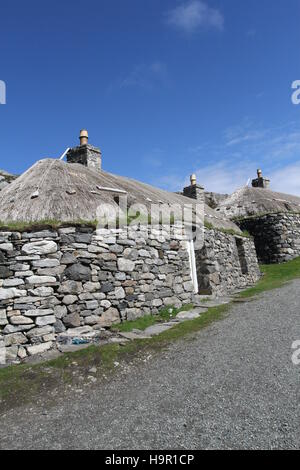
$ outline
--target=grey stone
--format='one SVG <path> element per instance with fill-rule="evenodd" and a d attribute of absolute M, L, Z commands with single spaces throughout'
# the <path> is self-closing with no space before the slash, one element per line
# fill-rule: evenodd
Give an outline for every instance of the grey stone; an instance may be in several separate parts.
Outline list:
<path fill-rule="evenodd" d="M 90 281 L 91 279 L 91 269 L 88 267 L 80 263 L 78 263 L 70 266 L 64 271 L 64 275 L 67 279 L 75 281 Z"/>
<path fill-rule="evenodd" d="M 41 286 L 29 292 L 32 293 L 34 295 L 41 297 L 46 297 L 50 296 L 54 294 L 54 291 L 52 287 L 49 287 Z"/>
<path fill-rule="evenodd" d="M 119 324 L 121 322 L 120 317 L 119 311 L 115 308 L 111 307 L 103 313 L 102 314 L 100 318 L 98 320 L 98 324 L 102 327 L 109 327 L 115 324 Z"/>
<path fill-rule="evenodd" d="M 114 297 L 119 300 L 125 298 L 125 292 L 123 288 L 121 287 L 117 287 L 116 289 L 115 287 L 114 293 Z"/>
<path fill-rule="evenodd" d="M 158 299 L 153 299 L 152 302 L 152 306 L 155 307 L 159 307 L 163 305 L 163 301 L 162 300 L 157 298 Z"/>
<path fill-rule="evenodd" d="M 14 316 L 10 317 L 10 323 L 13 325 L 28 325 L 33 324 L 33 320 L 31 318 L 20 315 L 16 316 Z"/>
<path fill-rule="evenodd" d="M 84 323 L 87 325 L 94 325 L 98 323 L 99 321 L 99 317 L 98 317 L 94 315 L 90 315 L 92 316 L 88 316 L 84 318 Z"/>
<path fill-rule="evenodd" d="M 53 326 L 45 326 L 40 328 L 36 327 L 27 332 L 26 335 L 29 339 L 36 338 L 49 334 L 51 334 L 54 332 L 54 328 L 52 327 L 56 324 L 53 324 Z"/>
<path fill-rule="evenodd" d="M 94 301 L 87 301 L 86 304 L 86 308 L 89 310 L 94 310 L 98 308 L 99 306 L 99 304 L 97 300 L 92 300 Z"/>
<path fill-rule="evenodd" d="M 33 271 L 29 271 L 31 270 L 27 271 L 16 271 L 15 273 L 15 277 L 26 278 L 27 276 L 27 278 L 34 275 Z"/>
<path fill-rule="evenodd" d="M 32 346 L 27 346 L 27 351 L 30 356 L 34 355 L 41 354 L 51 349 L 51 348 L 53 344 L 50 340 L 50 342 L 43 343 Z"/>
<path fill-rule="evenodd" d="M 65 336 L 72 337 L 83 337 L 86 335 L 91 335 L 89 334 L 93 333 L 93 328 L 90 326 L 86 325 L 82 327 L 77 327 L 68 329 L 63 335 L 65 335 L 62 337 L 67 337 Z"/>
<path fill-rule="evenodd" d="M 81 316 L 77 313 L 67 314 L 63 319 L 63 322 L 67 327 L 72 328 L 80 327 L 81 322 L 80 317 Z"/>
<path fill-rule="evenodd" d="M 6 355 L 6 362 L 9 363 L 14 361 L 17 359 L 19 347 L 16 345 L 14 345 L 10 347 L 6 347 L 5 351 Z"/>
<path fill-rule="evenodd" d="M 58 291 L 59 293 L 66 294 L 78 294 L 82 292 L 83 290 L 83 288 L 82 283 L 69 280 L 71 281 L 65 281 L 61 283 L 59 288 Z"/>
<path fill-rule="evenodd" d="M 100 306 L 106 309 L 107 309 L 111 307 L 111 302 L 107 300 L 103 300 L 100 302 Z"/>
<path fill-rule="evenodd" d="M 171 328 L 172 328 L 172 325 L 158 324 L 156 324 L 149 327 L 144 330 L 144 334 L 148 336 L 154 336 L 158 335 Z"/>
<path fill-rule="evenodd" d="M 63 298 L 62 302 L 66 305 L 71 305 L 78 301 L 78 297 L 74 295 L 67 295 Z"/>
<path fill-rule="evenodd" d="M 36 285 L 47 284 L 51 284 L 56 283 L 56 278 L 51 276 L 31 276 L 27 278 L 26 281 L 29 284 Z"/>
<path fill-rule="evenodd" d="M 31 329 L 33 325 L 20 325 L 16 326 L 8 324 L 7 324 L 3 330 L 3 333 L 6 334 L 12 334 L 27 331 Z"/>
<path fill-rule="evenodd" d="M 54 314 L 56 318 L 61 319 L 66 315 L 67 315 L 67 307 L 63 305 L 59 305 L 54 307 Z"/>
<path fill-rule="evenodd" d="M 53 241 L 41 240 L 43 241 L 39 241 L 31 243 L 25 244 L 22 248 L 22 250 L 25 254 L 30 255 L 38 255 L 49 254 L 57 252 L 57 244 Z"/>
<path fill-rule="evenodd" d="M 14 288 L 10 288 L 6 289 L 0 288 L 0 300 L 6 300 L 15 298 L 22 297 L 26 296 L 26 292 L 25 290 L 21 290 Z"/>
<path fill-rule="evenodd" d="M 100 283 L 98 282 L 88 282 L 84 284 L 84 290 L 87 292 L 95 292 L 100 291 Z"/>
<path fill-rule="evenodd" d="M 76 263 L 76 258 L 73 253 L 65 252 L 63 255 L 62 259 L 61 257 L 61 264 L 67 265 Z"/>
<path fill-rule="evenodd" d="M 35 261 L 31 262 L 34 267 L 45 268 L 51 268 L 56 267 L 60 265 L 59 261 L 60 260 L 47 258 L 48 259 L 42 259 Z"/>
<path fill-rule="evenodd" d="M 23 232 L 22 235 L 22 239 L 28 239 L 47 238 L 57 238 L 58 234 L 57 232 L 48 230 L 42 230 L 44 231 L 34 232 Z"/>
<path fill-rule="evenodd" d="M 0 250 L 5 251 L 13 251 L 13 244 L 11 243 L 1 243 L 0 246 Z"/>
<path fill-rule="evenodd" d="M 17 287 L 21 285 L 24 285 L 24 280 L 16 278 L 12 278 L 14 279 L 7 279 L 3 281 L 3 286 L 4 288 L 11 287 Z"/>
<path fill-rule="evenodd" d="M 27 353 L 25 348 L 21 346 L 19 347 L 18 348 L 18 357 L 21 359 L 25 359 L 27 357 Z"/>
<path fill-rule="evenodd" d="M 4 326 L 8 324 L 7 316 L 6 311 L 6 310 L 2 309 L 1 311 L 0 309 L 0 326 Z"/>
<path fill-rule="evenodd" d="M 39 268 L 37 272 L 38 275 L 41 276 L 61 276 L 64 271 L 64 266 L 55 266 L 57 267 L 47 268 Z"/>
<path fill-rule="evenodd" d="M 60 334 L 58 333 L 62 333 L 67 330 L 66 329 L 66 328 L 63 323 L 60 319 L 57 319 L 53 326 L 54 326 L 55 332 L 55 333 Z"/>
<path fill-rule="evenodd" d="M 16 263 L 11 265 L 11 269 L 16 272 L 21 271 L 29 271 L 30 269 L 30 265 L 28 264 L 24 264 Z"/>
<path fill-rule="evenodd" d="M 192 311 L 185 311 L 179 312 L 176 316 L 177 319 L 182 320 L 190 320 L 195 319 L 200 317 L 200 314 L 196 311 L 190 310 Z"/>
<path fill-rule="evenodd" d="M 4 342 L 6 347 L 8 347 L 14 345 L 24 344 L 28 341 L 24 334 L 22 333 L 12 333 L 14 334 L 9 334 L 5 336 L 4 337 Z"/>
<path fill-rule="evenodd" d="M 124 272 L 131 272 L 134 270 L 135 266 L 135 262 L 128 259 L 123 258 L 119 258 L 117 263 L 119 271 Z"/>
<path fill-rule="evenodd" d="M 24 316 L 31 317 L 37 317 L 53 315 L 54 311 L 53 309 L 42 309 L 36 308 L 38 309 L 26 310 L 28 311 L 24 312 Z"/>
<path fill-rule="evenodd" d="M 114 285 L 111 283 L 106 283 L 101 286 L 101 292 L 104 293 L 108 293 L 114 290 Z"/>
<path fill-rule="evenodd" d="M 13 273 L 8 267 L 4 266 L 0 266 L 0 279 L 3 279 L 8 278 L 13 275 Z"/>
<path fill-rule="evenodd" d="M 41 327 L 53 324 L 55 324 L 56 320 L 55 316 L 54 315 L 51 315 L 47 316 L 37 317 L 35 321 L 37 326 Z"/>

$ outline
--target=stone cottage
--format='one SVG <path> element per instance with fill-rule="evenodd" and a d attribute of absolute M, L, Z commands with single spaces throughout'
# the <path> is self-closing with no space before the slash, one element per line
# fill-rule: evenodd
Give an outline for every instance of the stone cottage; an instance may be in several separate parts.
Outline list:
<path fill-rule="evenodd" d="M 270 189 L 270 180 L 262 176 L 262 170 L 257 170 L 257 178 L 252 181 L 252 187 L 246 186 L 234 192 L 232 195 L 221 201 L 216 210 L 219 213 L 238 224 L 242 230 L 247 230 L 254 238 L 257 253 L 259 261 L 263 263 L 278 263 L 290 260 L 296 257 L 300 256 L 300 197 L 275 192 Z"/>
<path fill-rule="evenodd" d="M 227 293 L 254 283 L 260 276 L 253 240 L 244 236 L 238 226 L 204 204 L 203 188 L 192 178 L 191 185 L 184 190 L 184 195 L 171 193 L 131 179 L 111 174 L 102 170 L 101 150 L 89 144 L 87 132 L 83 130 L 80 135 L 80 145 L 67 151 L 66 161 L 48 158 L 38 162 L 0 192 L 0 303 L 0 350 L 4 348 L 7 361 L 15 361 L 53 348 L 59 339 L 79 337 L 94 338 L 105 328 L 125 320 L 131 320 L 146 314 L 156 314 L 163 307 L 173 305 L 177 307 L 192 302 L 195 294 Z M 193 239 L 182 221 L 175 219 L 168 225 L 163 220 L 156 225 L 142 217 L 129 222 L 131 207 L 139 216 L 153 205 L 166 207 L 171 204 L 184 209 L 202 202 L 205 217 L 203 243 L 200 247 L 194 245 Z M 107 214 L 106 207 L 118 214 L 127 215 L 112 226 L 97 226 L 99 212 Z M 127 204 L 120 210 L 124 198 Z"/>

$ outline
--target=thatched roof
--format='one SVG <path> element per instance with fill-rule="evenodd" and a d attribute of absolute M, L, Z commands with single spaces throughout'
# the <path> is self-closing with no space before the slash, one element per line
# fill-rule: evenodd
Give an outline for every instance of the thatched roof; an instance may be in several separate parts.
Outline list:
<path fill-rule="evenodd" d="M 248 187 L 243 187 L 221 202 L 220 203 L 216 211 L 230 218 L 237 217 L 244 217 L 277 212 L 300 212 L 300 197 L 290 195 L 282 193 L 275 192 L 268 189 Z"/>
<path fill-rule="evenodd" d="M 5 223 L 10 222 L 34 222 L 48 220 L 55 220 L 65 222 L 82 220 L 89 221 L 95 220 L 97 208 L 104 203 L 117 204 L 113 198 L 126 192 L 128 199 L 128 204 L 140 203 L 148 207 L 156 203 L 181 204 L 179 205 L 191 204 L 192 200 L 186 197 L 159 189 L 143 183 L 127 178 L 100 171 L 94 171 L 80 164 L 68 164 L 61 160 L 45 159 L 39 161 L 0 193 L 0 221 Z M 237 226 L 209 207 L 205 205 L 205 212 L 206 220 L 214 227 L 239 231 Z"/>

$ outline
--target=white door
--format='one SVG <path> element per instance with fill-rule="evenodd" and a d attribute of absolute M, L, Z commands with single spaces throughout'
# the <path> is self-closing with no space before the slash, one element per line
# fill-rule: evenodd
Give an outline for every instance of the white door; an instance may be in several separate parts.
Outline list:
<path fill-rule="evenodd" d="M 194 248 L 194 244 L 193 240 L 188 240 L 187 243 L 187 247 L 189 256 L 190 268 L 191 277 L 194 289 L 194 293 L 198 293 L 198 283 L 196 265 L 195 253 Z"/>

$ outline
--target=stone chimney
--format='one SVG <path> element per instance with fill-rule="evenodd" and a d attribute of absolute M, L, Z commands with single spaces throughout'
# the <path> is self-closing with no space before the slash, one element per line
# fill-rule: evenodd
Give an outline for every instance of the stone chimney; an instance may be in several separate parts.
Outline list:
<path fill-rule="evenodd" d="M 196 175 L 194 174 L 190 176 L 190 180 L 191 184 L 183 189 L 183 195 L 190 198 L 194 199 L 198 201 L 204 201 L 204 187 L 201 186 L 197 184 Z"/>
<path fill-rule="evenodd" d="M 252 187 L 257 188 L 263 188 L 268 189 L 270 185 L 270 180 L 266 178 L 263 177 L 261 168 L 260 170 L 259 168 L 257 171 L 257 178 L 252 180 Z"/>
<path fill-rule="evenodd" d="M 102 163 L 102 156 L 101 152 L 99 148 L 94 147 L 88 143 L 88 130 L 81 130 L 79 138 L 80 142 L 79 146 L 70 149 L 67 154 L 67 163 L 78 163 L 88 167 L 89 168 L 97 171 L 101 171 Z"/>

